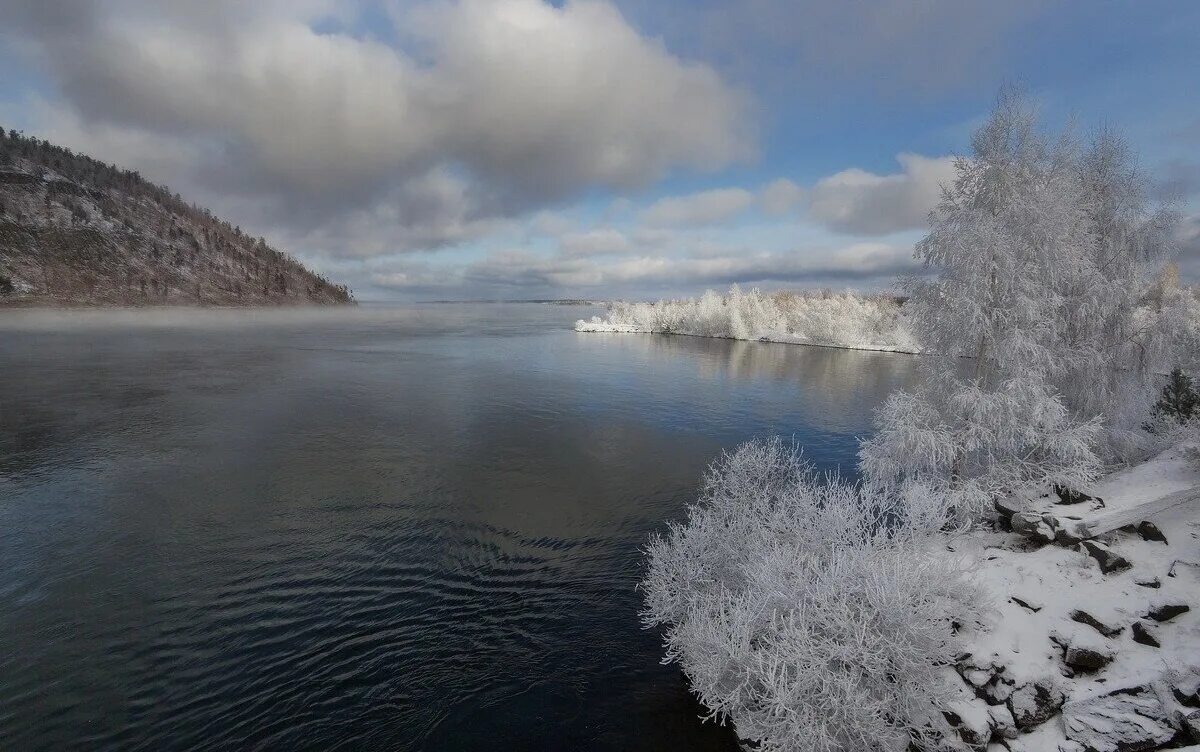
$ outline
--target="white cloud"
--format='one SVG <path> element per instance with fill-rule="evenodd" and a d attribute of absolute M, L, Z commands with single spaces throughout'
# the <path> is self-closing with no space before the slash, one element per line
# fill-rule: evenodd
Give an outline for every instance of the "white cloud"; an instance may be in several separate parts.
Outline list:
<path fill-rule="evenodd" d="M 805 190 L 789 179 L 780 178 L 773 181 L 762 188 L 759 195 L 759 201 L 764 212 L 770 216 L 784 216 L 792 213 L 801 205 L 805 196 Z"/>
<path fill-rule="evenodd" d="M 567 196 L 592 186 L 627 187 L 647 184 L 674 167 L 717 168 L 751 154 L 744 98 L 705 65 L 679 60 L 656 41 L 639 35 L 611 5 L 603 2 L 570 2 L 560 8 L 535 0 L 434 0 L 402 13 L 404 49 L 341 33 L 318 33 L 311 25 L 335 10 L 331 3 L 169 4 L 133 1 L 86 4 L 17 0 L 17 28 L 86 122 L 130 126 L 139 130 L 223 139 L 245 182 L 261 182 L 276 190 L 337 195 L 350 186 L 423 176 L 436 166 L 456 165 L 479 184 L 479 201 L 498 213 Z"/>
<path fill-rule="evenodd" d="M 896 159 L 904 170 L 899 174 L 879 175 L 857 168 L 851 168 L 821 179 L 812 190 L 809 209 L 810 216 L 834 230 L 850 234 L 877 235 L 924 227 L 928 213 L 934 208 L 940 197 L 941 186 L 951 181 L 954 175 L 954 159 L 950 157 L 931 158 L 902 152 Z"/>
<path fill-rule="evenodd" d="M 582 256 L 615 255 L 628 253 L 633 249 L 630 241 L 624 233 L 611 228 L 600 228 L 583 232 L 569 233 L 562 236 L 559 242 L 560 248 L 564 256 Z"/>
<path fill-rule="evenodd" d="M 735 246 L 713 244 L 684 255 L 629 255 L 614 259 L 600 259 L 593 257 L 545 256 L 525 250 L 508 250 L 455 266 L 432 267 L 425 263 L 404 261 L 399 267 L 377 273 L 372 281 L 381 287 L 415 292 L 467 288 L 502 296 L 524 296 L 588 294 L 643 290 L 655 295 L 668 291 L 691 290 L 737 283 L 779 287 L 842 284 L 886 286 L 897 274 L 915 270 L 910 246 L 868 243 L 780 252 L 757 252 Z"/>
<path fill-rule="evenodd" d="M 436 167 L 423 175 L 400 182 L 390 188 L 381 190 L 363 205 L 347 209 L 311 228 L 289 223 L 280 224 L 276 237 L 284 247 L 302 248 L 309 252 L 338 257 L 367 258 L 419 250 L 432 250 L 473 240 L 505 231 L 515 232 L 517 224 L 513 220 L 481 213 L 472 200 L 469 183 L 444 168 Z"/>
<path fill-rule="evenodd" d="M 740 214 L 750 207 L 754 201 L 754 195 L 742 188 L 725 188 L 705 191 L 685 196 L 662 198 L 640 213 L 640 220 L 650 226 L 658 227 L 677 226 L 698 226 L 716 224 L 727 221 Z"/>
<path fill-rule="evenodd" d="M 529 235 L 534 236 L 558 236 L 566 234 L 575 226 L 575 221 L 561 213 L 553 211 L 539 211 L 528 221 Z"/>

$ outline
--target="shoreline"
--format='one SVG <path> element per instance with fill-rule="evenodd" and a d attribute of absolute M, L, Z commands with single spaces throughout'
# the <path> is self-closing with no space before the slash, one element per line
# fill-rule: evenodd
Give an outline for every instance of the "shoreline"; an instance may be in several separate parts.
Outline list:
<path fill-rule="evenodd" d="M 869 352 L 880 352 L 910 355 L 923 355 L 923 351 L 887 345 L 858 345 L 825 343 L 808 341 L 798 338 L 789 339 L 775 338 L 769 336 L 752 339 L 720 335 L 711 335 L 686 332 L 675 332 L 641 329 L 629 326 L 590 322 L 579 319 L 573 330 L 582 333 L 615 334 L 636 334 L 692 337 L 736 341 L 794 345 Z"/>
<path fill-rule="evenodd" d="M 1092 752 L 1173 749 L 1200 743 L 1200 467 L 1187 446 L 1176 446 L 1150 459 L 1104 476 L 1083 494 L 1025 494 L 998 501 L 992 524 L 942 540 L 947 554 L 975 559 L 974 578 L 992 600 L 985 622 L 966 629 L 968 651 L 952 660 L 949 680 L 958 697 L 944 710 L 964 742 L 975 748 L 1033 751 Z"/>

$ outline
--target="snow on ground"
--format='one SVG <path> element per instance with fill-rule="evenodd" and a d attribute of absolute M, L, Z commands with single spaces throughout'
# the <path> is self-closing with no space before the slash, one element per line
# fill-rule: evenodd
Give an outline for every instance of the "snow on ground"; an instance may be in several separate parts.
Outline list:
<path fill-rule="evenodd" d="M 919 348 L 897 301 L 889 296 L 863 296 L 850 293 L 793 294 L 789 293 L 764 294 L 755 289 L 745 293 L 735 287 L 725 296 L 709 291 L 699 298 L 651 303 L 613 303 L 605 320 L 598 317 L 576 322 L 575 330 L 583 332 L 660 333 L 826 346 L 855 349 L 915 353 Z"/>
<path fill-rule="evenodd" d="M 964 738 L 976 748 L 1036 752 L 1117 752 L 1173 748 L 1200 741 L 1200 466 L 1175 449 L 1137 467 L 1107 477 L 1090 490 L 1104 502 L 1052 495 L 999 504 L 999 529 L 977 531 L 947 542 L 948 551 L 978 560 L 976 575 L 993 600 L 993 610 L 984 624 L 968 628 L 969 653 L 955 664 L 966 691 L 954 711 Z M 1068 516 L 1087 530 L 1101 530 L 1097 537 L 1081 541 L 1060 533 Z M 1113 518 L 1136 520 L 1119 529 L 1106 529 L 1096 521 Z M 1185 499 L 1184 503 L 1162 504 L 1163 498 Z"/>

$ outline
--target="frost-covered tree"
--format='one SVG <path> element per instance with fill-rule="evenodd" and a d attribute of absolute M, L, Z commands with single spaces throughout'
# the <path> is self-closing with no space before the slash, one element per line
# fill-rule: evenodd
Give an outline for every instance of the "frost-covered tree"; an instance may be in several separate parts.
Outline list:
<path fill-rule="evenodd" d="M 674 524 L 648 546 L 649 570 L 644 581 L 646 625 L 664 627 L 667 659 L 680 664 L 695 691 L 715 717 L 732 719 L 740 736 L 758 742 L 758 749 L 846 752 L 940 748 L 952 735 L 937 708 L 949 689 L 942 668 L 961 648 L 953 622 L 966 623 L 979 612 L 979 592 L 964 574 L 962 563 L 936 553 L 927 536 L 943 526 L 942 501 L 911 485 L 904 497 L 863 496 L 854 485 L 834 479 L 819 479 L 793 448 L 775 440 L 747 443 L 715 464 L 706 475 L 699 503 L 690 507 L 686 524 Z"/>
<path fill-rule="evenodd" d="M 931 231 L 917 246 L 916 255 L 936 277 L 908 282 L 913 333 L 928 350 L 970 357 L 966 367 L 943 358 L 929 361 L 925 382 L 915 393 L 894 395 L 878 413 L 879 433 L 861 449 L 862 466 L 871 483 L 887 485 L 915 477 L 945 489 L 968 512 L 993 495 L 1034 479 L 1071 487 L 1086 483 L 1107 462 L 1134 458 L 1152 443 L 1143 428 L 1161 374 L 1178 364 L 1182 344 L 1194 340 L 1193 299 L 1166 282 L 1176 215 L 1150 204 L 1146 181 L 1127 146 L 1112 130 L 1104 129 L 1083 149 L 1069 133 L 1051 141 L 1039 132 L 1033 111 L 1018 92 L 1005 90 L 987 123 L 974 135 L 972 158 L 959 160 L 957 177 L 931 218 Z"/>
<path fill-rule="evenodd" d="M 860 455 L 868 484 L 884 488 L 916 479 L 946 493 L 960 511 L 969 515 L 993 495 L 1035 478 L 1075 488 L 1093 478 L 1100 466 L 1094 450 L 1100 426 L 1098 419 L 1073 412 L 1058 387 L 1070 361 L 1061 351 L 1066 290 L 1082 275 L 1083 251 L 1089 240 L 1089 222 L 1073 144 L 1066 138 L 1050 143 L 1038 133 L 1033 112 L 1017 92 L 1004 91 L 988 121 L 972 137 L 972 158 L 957 161 L 957 176 L 931 217 L 931 232 L 916 246 L 916 255 L 935 276 L 907 281 L 909 317 L 922 346 L 937 353 L 968 355 L 968 361 L 942 356 L 926 360 L 925 377 L 915 392 L 897 392 L 879 409 L 877 434 L 863 445 Z"/>
<path fill-rule="evenodd" d="M 1180 297 L 1169 279 L 1176 214 L 1168 208 L 1152 206 L 1148 196 L 1149 180 L 1140 172 L 1129 146 L 1112 130 L 1105 127 L 1075 159 L 1079 185 L 1079 201 L 1085 213 L 1087 233 L 1083 242 L 1071 249 L 1078 254 L 1062 293 L 1058 349 L 1064 365 L 1054 378 L 1070 410 L 1081 416 L 1099 416 L 1104 425 L 1100 450 L 1104 459 L 1121 459 L 1136 451 L 1146 413 L 1157 387 L 1157 375 L 1177 365 L 1174 344 L 1180 323 Z"/>

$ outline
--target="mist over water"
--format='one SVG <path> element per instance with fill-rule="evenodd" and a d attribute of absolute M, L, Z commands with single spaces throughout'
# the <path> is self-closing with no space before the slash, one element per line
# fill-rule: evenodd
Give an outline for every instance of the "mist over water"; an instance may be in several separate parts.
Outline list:
<path fill-rule="evenodd" d="M 729 731 L 702 721 L 677 667 L 660 665 L 660 637 L 639 627 L 640 545 L 667 520 L 681 518 L 705 467 L 723 449 L 760 434 L 793 435 L 819 469 L 851 471 L 858 438 L 869 430 L 871 410 L 892 390 L 916 377 L 914 356 L 683 337 L 575 333 L 570 324 L 598 310 L 544 305 L 424 305 L 305 311 L 9 312 L 0 314 L 0 632 L 0 749 L 21 749 L 734 750 Z"/>

